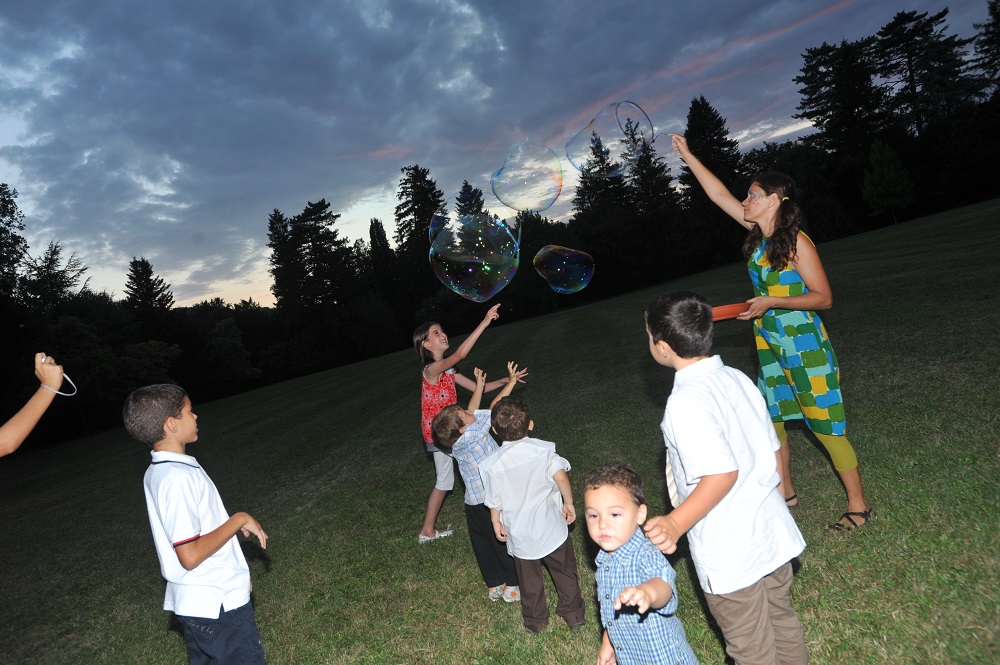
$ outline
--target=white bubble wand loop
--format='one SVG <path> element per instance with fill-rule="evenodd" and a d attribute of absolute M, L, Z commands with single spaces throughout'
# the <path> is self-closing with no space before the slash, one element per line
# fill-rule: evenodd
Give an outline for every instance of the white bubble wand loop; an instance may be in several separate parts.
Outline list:
<path fill-rule="evenodd" d="M 65 396 L 73 396 L 78 393 L 78 388 L 69 376 L 64 372 L 62 378 L 66 381 L 68 381 L 73 388 L 73 393 L 68 393 L 62 392 L 43 383 L 40 383 L 40 386 L 58 395 Z M 44 363 L 45 361 L 44 357 L 41 362 Z"/>

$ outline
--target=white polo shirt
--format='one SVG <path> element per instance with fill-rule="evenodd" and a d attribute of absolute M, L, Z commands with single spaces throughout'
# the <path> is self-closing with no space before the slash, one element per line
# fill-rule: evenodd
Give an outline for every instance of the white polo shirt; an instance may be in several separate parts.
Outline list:
<path fill-rule="evenodd" d="M 231 538 L 222 548 L 191 571 L 184 569 L 174 550 L 175 546 L 190 542 L 214 530 L 230 518 L 213 482 L 194 457 L 177 453 L 153 451 L 151 464 L 144 475 L 144 490 L 152 533 L 163 576 L 167 582 L 164 604 L 164 609 L 179 615 L 214 619 L 219 617 L 220 606 L 229 611 L 245 605 L 250 599 L 250 578 L 249 569 L 236 537 Z"/>
<path fill-rule="evenodd" d="M 718 355 L 699 361 L 677 372 L 661 426 L 681 502 L 687 498 L 703 476 L 739 471 L 735 485 L 715 507 L 687 532 L 690 550 L 703 591 L 714 594 L 731 593 L 751 585 L 800 554 L 806 545 L 777 487 L 779 482 L 775 453 L 780 447 L 763 398 L 754 383 L 742 372 L 724 365 Z"/>
<path fill-rule="evenodd" d="M 505 443 L 480 463 L 480 472 L 485 488 L 485 506 L 501 510 L 501 519 L 507 538 L 507 549 L 512 556 L 527 560 L 541 559 L 556 550 L 568 538 L 568 527 L 562 514 L 563 499 L 553 477 L 558 470 L 569 471 L 571 467 L 568 461 L 556 454 L 554 443 L 526 437 L 519 440 Z"/>

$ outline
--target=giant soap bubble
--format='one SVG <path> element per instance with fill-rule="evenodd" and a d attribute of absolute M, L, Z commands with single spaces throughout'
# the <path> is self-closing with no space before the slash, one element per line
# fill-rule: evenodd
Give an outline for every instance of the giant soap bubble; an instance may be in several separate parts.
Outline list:
<path fill-rule="evenodd" d="M 554 151 L 546 146 L 530 143 L 522 143 L 512 148 L 502 167 L 491 176 L 491 184 L 493 193 L 501 203 L 514 210 L 532 212 L 540 212 L 550 208 L 561 193 L 563 181 L 562 169 L 559 158 Z"/>
<path fill-rule="evenodd" d="M 595 269 L 593 258 L 587 253 L 556 245 L 547 245 L 536 254 L 533 261 L 534 268 L 548 283 L 551 289 L 557 293 L 564 294 L 576 293 L 588 285 L 593 275 Z"/>
<path fill-rule="evenodd" d="M 633 126 L 635 140 L 642 139 L 651 143 L 654 137 L 652 124 L 647 114 L 634 102 L 626 101 L 611 103 L 604 107 L 591 121 L 588 125 L 566 143 L 566 158 L 580 171 L 603 177 L 613 177 L 621 175 L 629 170 L 634 159 L 634 151 L 629 151 L 630 146 L 635 145 L 626 133 L 629 125 Z M 594 145 L 595 136 L 600 140 L 604 155 L 601 165 L 595 162 Z"/>
<path fill-rule="evenodd" d="M 475 302 L 485 302 L 494 296 L 508 284 L 515 274 L 519 263 L 519 241 L 507 223 L 476 205 L 471 211 L 461 195 L 451 198 L 434 216 L 430 224 L 432 231 L 429 261 L 436 277 L 447 287 L 459 295 Z"/>

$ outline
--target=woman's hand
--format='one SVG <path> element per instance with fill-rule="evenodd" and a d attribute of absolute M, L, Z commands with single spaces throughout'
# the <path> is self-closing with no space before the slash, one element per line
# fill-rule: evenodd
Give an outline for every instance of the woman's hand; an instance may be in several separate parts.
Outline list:
<path fill-rule="evenodd" d="M 689 158 L 692 154 L 688 147 L 688 145 L 685 137 L 681 135 L 671 133 L 672 143 L 673 147 L 680 157 L 685 163 L 689 163 Z"/>
<path fill-rule="evenodd" d="M 746 311 L 736 317 L 740 320 L 753 320 L 762 316 L 765 312 L 778 306 L 781 299 L 776 297 L 766 296 L 759 296 L 745 301 L 749 306 Z"/>

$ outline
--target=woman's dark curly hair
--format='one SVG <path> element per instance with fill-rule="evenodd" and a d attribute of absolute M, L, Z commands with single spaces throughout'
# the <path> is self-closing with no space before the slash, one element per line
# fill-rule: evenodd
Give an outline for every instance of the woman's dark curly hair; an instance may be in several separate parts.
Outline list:
<path fill-rule="evenodd" d="M 752 182 L 760 187 L 766 195 L 776 194 L 779 199 L 779 206 L 774 219 L 774 227 L 768 239 L 766 254 L 768 261 L 773 269 L 782 270 L 796 258 L 797 235 L 805 223 L 805 218 L 801 206 L 797 203 L 794 183 L 790 177 L 778 172 L 767 172 L 754 177 Z M 744 257 L 749 258 L 763 237 L 759 226 L 754 224 L 743 245 Z"/>

